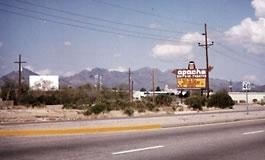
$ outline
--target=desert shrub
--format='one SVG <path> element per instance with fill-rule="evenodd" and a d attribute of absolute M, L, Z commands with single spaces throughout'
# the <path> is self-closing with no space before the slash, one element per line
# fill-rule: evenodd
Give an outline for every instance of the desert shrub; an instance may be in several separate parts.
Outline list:
<path fill-rule="evenodd" d="M 91 109 L 89 108 L 87 109 L 82 113 L 86 116 L 88 116 L 92 114 Z"/>
<path fill-rule="evenodd" d="M 252 101 L 253 103 L 257 103 L 259 101 L 257 99 L 253 99 Z"/>
<path fill-rule="evenodd" d="M 260 100 L 262 101 L 258 102 L 258 104 L 263 106 L 264 104 L 265 106 L 265 101 L 264 100 Z"/>
<path fill-rule="evenodd" d="M 131 107 L 126 107 L 123 112 L 125 112 L 123 113 L 129 116 L 133 116 L 134 113 L 134 109 Z"/>
<path fill-rule="evenodd" d="M 149 111 L 154 111 L 155 107 L 155 105 L 151 102 L 145 102 L 145 105 Z"/>
<path fill-rule="evenodd" d="M 195 110 L 202 110 L 202 106 L 204 106 L 206 101 L 206 98 L 204 96 L 196 95 L 192 95 L 192 96 L 185 99 L 184 103 L 189 107 Z"/>
<path fill-rule="evenodd" d="M 171 96 L 166 94 L 161 94 L 155 97 L 155 103 L 159 105 L 164 105 L 168 106 L 172 103 L 172 99 L 173 100 Z"/>
<path fill-rule="evenodd" d="M 227 92 L 222 91 L 220 92 L 216 92 L 215 94 L 211 95 L 208 101 L 208 107 L 214 107 L 212 106 L 224 109 L 225 108 L 233 108 L 231 107 L 235 104 L 231 97 L 229 96 Z"/>
<path fill-rule="evenodd" d="M 139 113 L 147 111 L 145 110 L 145 106 L 144 102 L 140 101 L 136 101 L 134 104 L 135 107 Z"/>
<path fill-rule="evenodd" d="M 106 104 L 102 103 L 98 103 L 98 104 L 93 105 L 90 107 L 90 111 L 95 114 L 97 115 L 105 111 L 106 109 Z"/>
<path fill-rule="evenodd" d="M 115 103 L 117 111 L 118 110 L 123 110 L 128 106 L 130 105 L 128 101 L 121 99 L 117 99 Z"/>

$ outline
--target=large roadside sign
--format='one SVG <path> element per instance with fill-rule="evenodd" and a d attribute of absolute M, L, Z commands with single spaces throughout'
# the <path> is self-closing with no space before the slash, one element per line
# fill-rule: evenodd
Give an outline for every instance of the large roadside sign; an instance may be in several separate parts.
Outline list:
<path fill-rule="evenodd" d="M 199 89 L 206 88 L 206 80 L 207 74 L 206 69 L 177 69 L 172 72 L 175 74 L 176 74 L 176 80 L 177 88 L 182 89 Z"/>

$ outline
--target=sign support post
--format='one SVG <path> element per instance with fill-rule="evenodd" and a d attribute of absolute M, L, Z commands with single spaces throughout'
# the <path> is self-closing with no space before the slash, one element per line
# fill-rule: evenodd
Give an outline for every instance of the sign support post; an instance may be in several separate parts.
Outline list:
<path fill-rule="evenodd" d="M 247 108 L 247 116 L 249 112 L 248 109 L 248 90 L 246 90 L 246 96 Z"/>
<path fill-rule="evenodd" d="M 251 83 L 248 81 L 243 81 L 242 84 L 242 90 L 245 91 L 246 95 L 246 103 L 247 107 L 246 105 L 246 110 L 247 114 L 246 112 L 247 116 L 249 114 L 249 110 L 248 95 L 248 91 L 252 90 L 251 89 Z"/>

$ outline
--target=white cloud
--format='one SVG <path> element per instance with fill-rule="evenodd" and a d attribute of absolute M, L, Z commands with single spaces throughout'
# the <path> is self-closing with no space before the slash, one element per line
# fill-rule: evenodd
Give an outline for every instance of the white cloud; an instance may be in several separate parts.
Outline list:
<path fill-rule="evenodd" d="M 252 82 L 257 80 L 257 77 L 254 75 L 245 75 L 244 77 L 243 75 L 243 80 L 250 81 Z"/>
<path fill-rule="evenodd" d="M 72 45 L 73 44 L 69 41 L 65 41 L 64 44 L 67 48 L 68 47 Z"/>
<path fill-rule="evenodd" d="M 253 0 L 251 3 L 253 7 L 255 10 L 255 15 L 258 17 L 265 17 L 265 0 Z"/>
<path fill-rule="evenodd" d="M 51 70 L 47 69 L 45 69 L 37 71 L 38 74 L 43 75 L 48 75 L 52 73 Z"/>
<path fill-rule="evenodd" d="M 109 69 L 109 71 L 115 71 L 122 72 L 126 72 L 128 69 L 124 67 L 120 66 L 117 67 Z"/>
<path fill-rule="evenodd" d="M 265 19 L 263 18 L 259 18 L 259 19 L 255 21 L 250 18 L 244 18 L 246 19 L 242 20 L 240 24 L 232 27 L 227 31 L 225 33 L 226 39 L 230 42 L 234 43 L 235 44 L 239 44 L 250 52 L 257 54 L 264 53 L 264 49 L 262 45 L 264 45 L 265 43 Z"/>
<path fill-rule="evenodd" d="M 157 45 L 153 48 L 152 52 L 153 50 L 153 57 L 158 58 L 160 58 L 165 59 L 179 56 L 184 55 L 185 55 L 191 52 L 192 48 L 192 46 L 190 45 L 181 44 L 177 45 L 167 44 L 163 44 L 161 45 Z"/>
<path fill-rule="evenodd" d="M 256 21 L 254 21 L 250 18 L 244 18 L 246 19 L 242 20 L 240 24 L 235 26 L 234 26 L 227 31 L 225 33 L 226 36 L 232 40 L 238 41 L 242 43 L 247 42 L 249 43 L 250 42 L 258 44 L 265 44 L 265 20 L 264 18 L 260 18 Z"/>
<path fill-rule="evenodd" d="M 234 26 L 225 32 L 225 39 L 229 42 L 235 44 L 237 44 L 241 46 L 247 50 L 247 52 L 257 54 L 264 54 L 264 49 L 263 45 L 265 44 L 265 0 L 253 0 L 252 2 L 252 6 L 254 7 L 257 18 L 257 20 L 254 20 L 248 17 L 242 20 L 240 24 Z"/>
<path fill-rule="evenodd" d="M 195 42 L 197 43 L 203 41 L 203 37 L 200 33 L 196 32 L 192 33 L 188 33 L 182 36 L 179 43 L 175 44 L 157 44 L 152 50 L 154 59 L 155 58 L 168 59 L 177 57 L 182 56 L 184 56 L 193 57 L 192 52 L 193 47 Z"/>

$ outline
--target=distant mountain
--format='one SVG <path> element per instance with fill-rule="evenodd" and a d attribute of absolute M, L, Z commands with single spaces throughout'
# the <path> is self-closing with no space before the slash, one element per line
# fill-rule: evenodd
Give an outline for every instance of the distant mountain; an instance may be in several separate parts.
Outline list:
<path fill-rule="evenodd" d="M 95 68 L 91 70 L 83 70 L 80 72 L 68 77 L 59 77 L 60 82 L 60 86 L 68 86 L 75 87 L 89 83 L 89 84 L 94 85 L 97 83 L 99 74 L 102 78 L 101 81 L 104 86 L 110 88 L 127 88 L 128 80 L 128 72 L 110 71 L 106 69 L 100 68 Z M 152 76 L 153 68 L 146 67 L 131 72 L 132 81 L 134 82 L 134 89 L 138 90 L 141 88 L 145 88 L 149 90 L 152 88 Z M 171 88 L 176 88 L 176 80 L 174 74 L 172 74 L 170 70 L 162 72 L 161 70 L 157 69 L 155 71 L 156 86 L 160 86 L 160 88 L 164 88 L 166 84 Z M 210 88 L 215 91 L 219 90 L 224 89 L 228 90 L 229 81 L 220 79 L 214 79 L 210 78 Z M 8 79 L 14 80 L 18 80 L 18 71 L 14 71 L 0 78 L 0 86 L 3 85 L 4 81 Z M 22 72 L 22 77 L 27 84 L 29 80 L 29 75 L 38 75 L 38 74 L 24 68 Z M 241 91 L 242 86 L 242 82 L 233 82 L 232 87 L 233 91 Z M 253 84 L 252 89 L 254 91 L 265 91 L 265 85 L 261 86 Z"/>
<path fill-rule="evenodd" d="M 6 82 L 4 81 L 11 80 L 16 81 L 17 83 L 18 79 L 18 71 L 13 71 L 9 73 L 8 74 L 1 77 L 0 80 L 0 86 L 1 86 Z M 27 85 L 29 82 L 29 76 L 32 75 L 37 75 L 39 74 L 35 73 L 28 69 L 24 68 L 22 68 L 22 72 L 21 79 L 23 83 L 24 81 Z"/>

